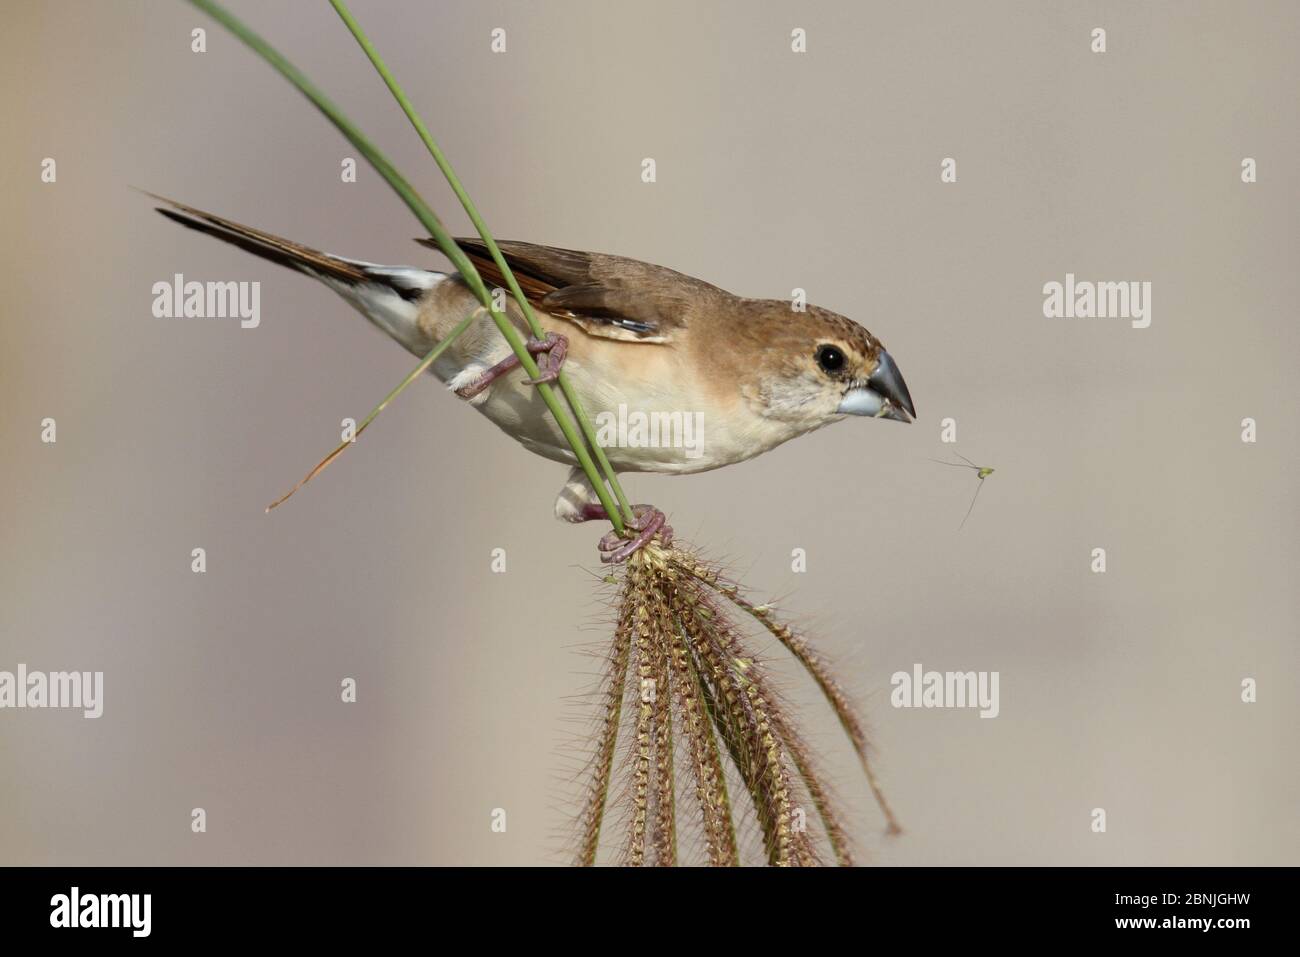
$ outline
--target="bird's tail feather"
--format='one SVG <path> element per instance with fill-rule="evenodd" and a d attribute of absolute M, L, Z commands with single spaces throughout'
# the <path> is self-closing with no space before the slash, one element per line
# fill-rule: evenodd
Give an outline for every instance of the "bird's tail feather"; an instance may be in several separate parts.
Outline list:
<path fill-rule="evenodd" d="M 426 343 L 416 324 L 417 303 L 427 290 L 446 278 L 446 274 L 409 266 L 386 266 L 332 255 L 163 197 L 147 193 L 170 208 L 157 207 L 157 212 L 186 227 L 215 237 L 260 257 L 303 273 L 323 281 L 364 314 L 368 319 L 410 350 L 419 354 Z"/>

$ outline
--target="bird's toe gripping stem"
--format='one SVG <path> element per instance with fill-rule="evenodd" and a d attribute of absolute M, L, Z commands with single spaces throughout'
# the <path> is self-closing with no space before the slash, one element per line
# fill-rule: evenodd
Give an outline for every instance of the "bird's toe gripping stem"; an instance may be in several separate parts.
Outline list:
<path fill-rule="evenodd" d="M 639 504 L 634 507 L 634 519 L 626 524 L 627 530 L 637 533 L 631 538 L 624 538 L 612 530 L 601 538 L 598 547 L 602 562 L 616 564 L 625 561 L 635 552 L 647 544 L 657 535 L 662 545 L 667 546 L 672 542 L 673 529 L 666 524 L 666 515 L 652 505 Z"/>
<path fill-rule="evenodd" d="M 539 374 L 536 378 L 525 379 L 527 383 L 535 385 L 552 382 L 556 380 L 567 355 L 568 341 L 566 337 L 549 331 L 543 339 L 529 338 L 526 343 L 527 350 L 532 354 L 538 356 Z"/>

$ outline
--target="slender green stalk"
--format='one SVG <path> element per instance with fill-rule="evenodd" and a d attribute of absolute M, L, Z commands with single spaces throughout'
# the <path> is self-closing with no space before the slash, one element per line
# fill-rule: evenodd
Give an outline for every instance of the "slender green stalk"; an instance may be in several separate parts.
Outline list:
<path fill-rule="evenodd" d="M 306 484 L 319 474 L 356 440 L 379 414 L 432 364 L 485 310 L 481 305 L 460 321 L 448 336 L 435 345 L 414 369 L 372 409 L 356 430 L 351 441 L 341 443 L 284 495 L 266 507 L 267 513 L 280 505 Z"/>
<path fill-rule="evenodd" d="M 314 104 L 365 157 L 394 189 L 433 238 L 489 313 L 526 372 L 533 378 L 539 377 L 540 370 L 514 325 L 493 306 L 491 296 L 474 266 L 456 244 L 432 210 L 386 157 L 342 112 L 334 103 L 299 70 L 253 30 L 213 0 L 189 0 L 192 4 L 213 17 L 277 70 Z M 622 519 L 583 440 L 549 384 L 536 386 L 544 402 L 560 428 L 616 530 L 621 533 L 624 527 Z"/>
<path fill-rule="evenodd" d="M 525 317 L 533 336 L 540 338 L 545 334 L 528 300 L 506 262 L 497 244 L 444 154 L 390 70 L 343 0 L 330 0 L 335 10 L 356 39 L 395 98 L 444 175 L 485 244 Z M 569 380 L 561 370 L 558 380 L 560 388 L 569 404 L 602 471 L 618 499 L 626 520 L 631 521 L 635 516 L 603 449 L 598 442 L 589 418 Z"/>

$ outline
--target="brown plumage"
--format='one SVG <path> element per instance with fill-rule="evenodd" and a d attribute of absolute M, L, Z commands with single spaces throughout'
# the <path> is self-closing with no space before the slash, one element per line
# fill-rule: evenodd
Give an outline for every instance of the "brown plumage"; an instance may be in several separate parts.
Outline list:
<path fill-rule="evenodd" d="M 497 246 L 533 307 L 573 322 L 590 334 L 628 341 L 660 343 L 672 341 L 693 306 L 729 296 L 716 287 L 673 270 L 614 255 L 586 252 L 515 241 L 500 241 Z M 459 238 L 455 239 L 489 286 L 506 286 L 505 279 L 481 239 Z M 437 248 L 433 240 L 418 240 L 424 245 Z"/>

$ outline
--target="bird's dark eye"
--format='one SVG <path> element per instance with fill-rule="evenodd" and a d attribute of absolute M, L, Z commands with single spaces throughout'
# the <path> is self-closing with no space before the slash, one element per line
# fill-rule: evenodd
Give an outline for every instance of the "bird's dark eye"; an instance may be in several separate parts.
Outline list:
<path fill-rule="evenodd" d="M 845 356 L 839 348 L 831 345 L 820 345 L 816 351 L 815 358 L 819 366 L 825 371 L 829 373 L 837 372 L 845 365 Z"/>

